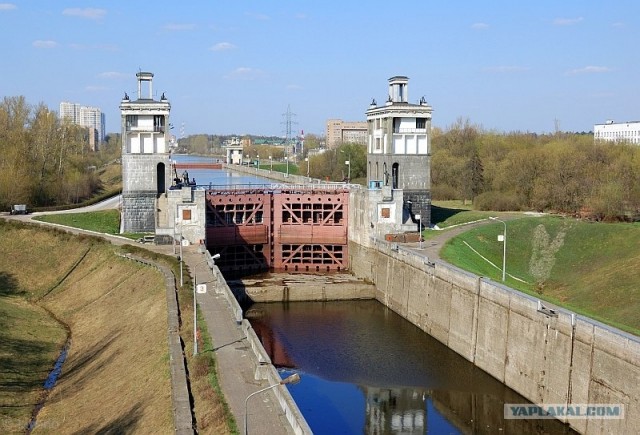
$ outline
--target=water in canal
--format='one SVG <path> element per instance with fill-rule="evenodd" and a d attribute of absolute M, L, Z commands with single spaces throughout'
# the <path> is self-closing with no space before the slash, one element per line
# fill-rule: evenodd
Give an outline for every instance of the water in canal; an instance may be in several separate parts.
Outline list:
<path fill-rule="evenodd" d="M 236 185 L 253 185 L 270 184 L 274 181 L 263 177 L 247 174 L 234 172 L 230 170 L 218 169 L 188 169 L 188 175 L 189 179 L 195 179 L 198 187 L 207 187 L 220 188 L 221 186 Z M 170 158 L 174 161 L 182 163 L 192 162 L 197 163 L 215 163 L 219 159 L 209 157 L 175 154 Z M 181 175 L 182 170 L 180 170 L 178 175 Z"/>
<path fill-rule="evenodd" d="M 525 399 L 376 301 L 341 301 L 337 302 L 307 302 L 254 304 L 245 312 L 283 378 L 294 371 L 300 373 L 302 382 L 289 387 L 295 401 L 315 434 L 452 434 L 469 433 L 506 434 L 573 433 L 568 427 L 555 420 L 504 420 L 504 403 L 528 403 Z"/>
<path fill-rule="evenodd" d="M 510 434 L 573 433 L 568 427 L 555 420 L 504 420 L 504 403 L 528 403 L 525 399 L 376 301 L 343 301 L 339 302 L 310 302 L 253 304 L 246 313 L 275 365 L 281 369 L 283 379 L 293 371 L 300 373 L 303 381 L 289 388 L 293 397 L 315 434 L 454 434 L 467 433 Z M 269 179 L 225 170 L 192 170 L 188 173 L 201 187 L 248 184 L 271 184 Z M 177 155 L 172 158 L 177 161 L 212 161 L 211 158 Z"/>

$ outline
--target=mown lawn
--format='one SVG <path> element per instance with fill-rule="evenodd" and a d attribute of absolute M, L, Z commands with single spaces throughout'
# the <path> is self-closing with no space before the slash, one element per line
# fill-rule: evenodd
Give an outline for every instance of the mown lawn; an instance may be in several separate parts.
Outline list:
<path fill-rule="evenodd" d="M 618 223 L 588 223 L 569 218 L 548 217 L 525 217 L 507 220 L 506 284 L 515 288 L 633 333 L 640 334 L 640 292 L 638 269 L 640 271 L 640 224 Z M 502 276 L 503 244 L 496 238 L 505 231 L 502 222 L 493 222 L 470 230 L 449 240 L 442 250 L 441 257 L 452 264 L 476 274 L 500 281 Z"/>
<path fill-rule="evenodd" d="M 83 213 L 61 213 L 38 216 L 32 218 L 35 220 L 52 223 L 109 234 L 118 234 L 120 223 L 120 212 L 117 210 L 100 211 Z"/>

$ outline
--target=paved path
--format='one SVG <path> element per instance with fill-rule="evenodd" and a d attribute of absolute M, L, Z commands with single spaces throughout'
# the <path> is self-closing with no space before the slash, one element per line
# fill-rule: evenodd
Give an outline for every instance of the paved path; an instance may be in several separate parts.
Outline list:
<path fill-rule="evenodd" d="M 269 385 L 264 382 L 253 380 L 257 362 L 249 346 L 229 304 L 224 296 L 216 291 L 216 286 L 221 285 L 206 264 L 205 257 L 195 246 L 183 249 L 183 258 L 193 277 L 197 277 L 197 284 L 207 284 L 207 292 L 203 294 L 196 294 L 196 298 L 212 338 L 221 389 L 238 425 L 238 429 L 242 432 L 244 428 L 245 399 L 252 393 Z M 271 389 L 251 398 L 248 403 L 248 433 L 265 434 L 289 434 L 293 433 Z"/>

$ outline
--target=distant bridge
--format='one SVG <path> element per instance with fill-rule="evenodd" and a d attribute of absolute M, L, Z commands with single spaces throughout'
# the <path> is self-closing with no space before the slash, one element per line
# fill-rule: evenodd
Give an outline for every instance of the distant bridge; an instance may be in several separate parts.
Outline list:
<path fill-rule="evenodd" d="M 284 184 L 265 186 L 230 186 L 206 190 L 206 237 L 207 249 L 213 253 L 220 253 L 221 257 L 216 263 L 223 272 L 241 274 L 272 270 L 294 272 L 315 272 L 342 271 L 348 269 L 348 223 L 349 189 L 343 184 L 319 184 L 297 185 Z"/>
<path fill-rule="evenodd" d="M 176 170 L 179 169 L 222 169 L 224 165 L 220 162 L 185 162 L 181 163 L 177 162 L 173 164 Z"/>

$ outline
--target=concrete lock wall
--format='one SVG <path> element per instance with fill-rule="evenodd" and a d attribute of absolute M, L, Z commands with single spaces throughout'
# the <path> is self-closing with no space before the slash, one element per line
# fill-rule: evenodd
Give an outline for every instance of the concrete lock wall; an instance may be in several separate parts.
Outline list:
<path fill-rule="evenodd" d="M 564 310 L 547 311 L 537 299 L 441 262 L 434 262 L 391 243 L 371 239 L 367 247 L 357 243 L 349 243 L 350 261 L 354 275 L 375 283 L 378 300 L 468 360 L 535 404 L 624 404 L 624 419 L 563 419 L 580 433 L 633 433 L 640 424 L 640 338 Z"/>

